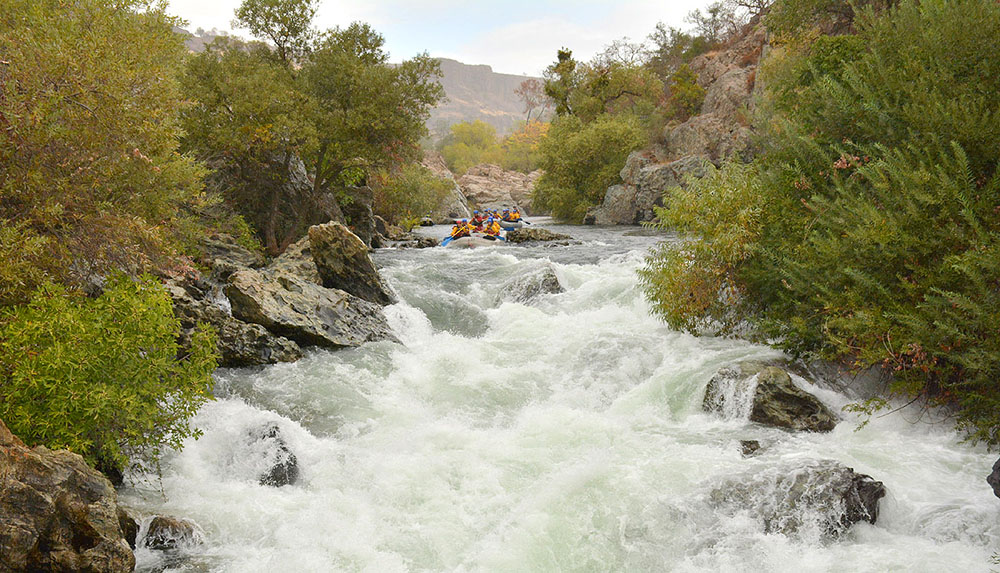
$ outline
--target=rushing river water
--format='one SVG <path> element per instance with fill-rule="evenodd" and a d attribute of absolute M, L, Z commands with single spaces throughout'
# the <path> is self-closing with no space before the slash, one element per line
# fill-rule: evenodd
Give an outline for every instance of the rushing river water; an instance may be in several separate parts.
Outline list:
<path fill-rule="evenodd" d="M 123 493 L 125 503 L 139 511 L 190 517 L 204 530 L 204 544 L 167 554 L 138 550 L 139 570 L 254 572 L 400 571 L 990 571 L 992 553 L 1000 548 L 1000 503 L 983 480 L 993 460 L 984 449 L 968 447 L 946 425 L 918 422 L 910 410 L 875 419 L 862 430 L 849 414 L 830 434 L 792 434 L 702 412 L 704 386 L 720 367 L 741 360 L 780 357 L 774 350 L 735 340 L 697 338 L 673 331 L 650 315 L 635 274 L 649 248 L 662 238 L 620 228 L 549 227 L 580 239 L 572 245 L 380 251 L 375 258 L 401 301 L 386 310 L 401 344 L 385 342 L 337 352 L 315 351 L 297 363 L 217 373 L 217 400 L 203 407 L 194 422 L 204 435 L 164 461 L 162 484 L 137 485 Z M 768 533 L 748 512 L 718 512 L 707 492 L 733 474 L 829 458 L 886 483 L 878 525 L 860 523 L 835 542 L 807 528 L 795 534 Z M 277 422 L 302 471 L 297 485 L 274 488 L 256 484 L 266 454 L 247 436 L 266 422 Z M 505 302 L 501 285 L 510 278 L 551 265 L 566 290 L 525 303 Z M 809 388 L 836 411 L 851 399 L 832 390 Z M 740 456 L 739 439 L 759 439 L 764 451 L 751 459 Z"/>

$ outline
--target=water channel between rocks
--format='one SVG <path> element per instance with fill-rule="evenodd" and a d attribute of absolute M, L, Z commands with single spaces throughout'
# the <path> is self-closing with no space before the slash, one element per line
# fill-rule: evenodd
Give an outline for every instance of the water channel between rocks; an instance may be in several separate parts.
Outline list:
<path fill-rule="evenodd" d="M 831 434 L 792 434 L 702 412 L 705 384 L 720 367 L 742 360 L 778 358 L 777 351 L 737 340 L 697 338 L 671 330 L 651 315 L 636 278 L 645 253 L 662 238 L 627 228 L 547 227 L 579 239 L 572 245 L 503 246 L 475 249 L 382 250 L 374 258 L 401 301 L 386 310 L 400 344 L 385 342 L 345 351 L 313 351 L 297 363 L 217 372 L 217 400 L 203 407 L 194 422 L 205 434 L 165 460 L 161 493 L 156 482 L 134 486 L 121 493 L 124 504 L 141 512 L 183 516 L 195 520 L 205 533 L 205 544 L 165 554 L 139 549 L 138 571 L 243 572 L 372 571 L 990 571 L 990 555 L 1000 547 L 1000 504 L 984 481 L 992 461 L 984 449 L 967 446 L 947 426 L 916 423 L 910 410 L 879 418 L 857 432 L 858 420 L 847 414 Z M 806 527 L 794 534 L 768 533 L 751 512 L 718 510 L 708 492 L 735 473 L 834 459 L 886 484 L 878 525 L 860 523 L 836 541 Z M 273 488 L 256 483 L 266 453 L 247 436 L 267 422 L 277 423 L 302 472 L 296 485 Z M 506 301 L 501 286 L 508 279 L 550 266 L 566 290 L 524 303 Z M 851 399 L 828 389 L 808 387 L 836 412 Z M 740 439 L 757 439 L 765 447 L 757 457 L 741 457 Z M 746 504 L 763 503 L 775 492 L 763 490 Z"/>

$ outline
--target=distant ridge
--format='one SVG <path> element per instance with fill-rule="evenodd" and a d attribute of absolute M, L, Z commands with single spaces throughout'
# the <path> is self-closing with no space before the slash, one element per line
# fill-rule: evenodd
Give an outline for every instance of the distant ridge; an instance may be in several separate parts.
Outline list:
<path fill-rule="evenodd" d="M 500 134 L 508 133 L 517 121 L 526 119 L 523 104 L 514 93 L 514 89 L 532 76 L 495 73 L 489 65 L 469 65 L 451 59 L 439 58 L 443 75 L 440 80 L 449 100 L 432 110 L 428 125 L 433 138 L 437 138 L 446 134 L 450 125 L 465 121 L 481 120 L 494 126 Z"/>
<path fill-rule="evenodd" d="M 432 138 L 436 140 L 446 135 L 452 124 L 468 121 L 481 120 L 494 126 L 500 135 L 508 134 L 517 122 L 526 119 L 523 104 L 513 91 L 526 79 L 541 79 L 529 76 L 497 73 L 488 65 L 469 65 L 452 59 L 438 58 L 441 64 L 442 76 L 439 80 L 446 92 L 447 100 L 432 110 L 427 123 Z M 184 36 L 186 45 L 191 52 L 202 52 L 206 45 L 225 32 L 197 30 L 193 33 L 175 26 L 175 31 Z"/>

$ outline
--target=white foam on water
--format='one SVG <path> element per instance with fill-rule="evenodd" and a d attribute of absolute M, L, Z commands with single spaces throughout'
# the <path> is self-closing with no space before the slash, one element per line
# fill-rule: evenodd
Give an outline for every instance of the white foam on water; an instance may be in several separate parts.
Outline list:
<path fill-rule="evenodd" d="M 122 492 L 125 503 L 146 515 L 157 513 L 191 518 L 204 529 L 206 543 L 167 558 L 147 550 L 138 551 L 139 571 L 790 571 L 989 571 L 989 556 L 1000 547 L 1000 504 L 984 481 L 993 460 L 984 449 L 967 446 L 947 425 L 913 424 L 913 409 L 876 419 L 857 432 L 859 419 L 849 414 L 830 434 L 794 434 L 750 424 L 743 415 L 719 416 L 700 410 L 706 383 L 721 367 L 743 360 L 763 360 L 779 356 L 774 350 L 740 341 L 695 337 L 671 330 L 651 315 L 635 279 L 650 239 L 625 239 L 609 230 L 571 248 L 399 251 L 384 255 L 384 272 L 403 300 L 385 310 L 401 344 L 379 343 L 348 351 L 314 351 L 298 363 L 218 372 L 220 399 L 204 406 L 193 422 L 205 435 L 164 460 L 162 487 L 138 486 Z M 827 459 L 835 460 L 886 483 L 878 525 L 858 524 L 838 541 L 824 540 L 821 535 L 768 533 L 751 512 L 720 512 L 708 502 L 708 492 L 735 474 Z M 302 470 L 298 484 L 276 488 L 259 485 L 258 478 L 268 454 L 250 440 L 254 428 L 275 423 Z M 543 265 L 552 265 L 566 292 L 537 298 L 529 304 L 497 302 L 500 283 Z M 739 439 L 759 439 L 764 450 L 752 459 L 740 456 Z M 809 387 L 837 411 L 848 399 L 830 390 Z"/>

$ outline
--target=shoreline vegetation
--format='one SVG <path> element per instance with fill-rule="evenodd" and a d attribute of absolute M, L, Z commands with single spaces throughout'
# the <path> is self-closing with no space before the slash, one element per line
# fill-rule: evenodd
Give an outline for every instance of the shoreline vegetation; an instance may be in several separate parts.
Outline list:
<path fill-rule="evenodd" d="M 617 41 L 588 63 L 577 60 L 563 47 L 541 81 L 521 85 L 528 120 L 502 141 L 486 123 L 457 124 L 439 149 L 456 173 L 488 160 L 525 173 L 544 170 L 534 187 L 531 209 L 563 221 L 582 222 L 601 201 L 635 151 L 655 157 L 665 129 L 699 115 L 706 98 L 705 82 L 689 65 L 695 58 L 722 52 L 751 30 L 766 28 L 766 47 L 753 53 L 753 104 L 739 110 L 743 128 L 753 129 L 752 152 L 717 158 L 664 193 L 653 226 L 679 232 L 687 240 L 663 245 L 649 257 L 639 278 L 656 313 L 674 328 L 698 334 L 740 336 L 770 344 L 796 357 L 844 362 L 856 369 L 883 368 L 893 379 L 881 395 L 851 407 L 873 415 L 898 398 L 955 409 L 955 423 L 974 441 L 1000 445 L 1000 113 L 1000 4 L 988 0 L 725 0 L 689 15 L 690 33 L 659 24 L 646 45 Z M 10 0 L 0 16 L 0 419 L 27 445 L 69 449 L 117 480 L 130 471 L 155 471 L 163 453 L 198 432 L 187 421 L 210 396 L 219 330 L 200 323 L 178 344 L 181 323 L 164 283 L 173 279 L 194 286 L 200 273 L 234 273 L 204 257 L 206 242 L 225 235 L 259 263 L 298 247 L 310 227 L 342 223 L 356 261 L 367 260 L 377 223 L 410 229 L 457 188 L 419 165 L 429 112 L 443 97 L 439 63 L 426 53 L 390 66 L 382 37 L 364 22 L 322 32 L 312 26 L 318 0 L 244 0 L 235 17 L 258 41 L 220 37 L 198 54 L 188 54 L 162 4 L 146 0 Z M 322 289 L 341 288 L 325 274 L 290 281 Z M 273 268 L 273 289 L 289 268 Z"/>

